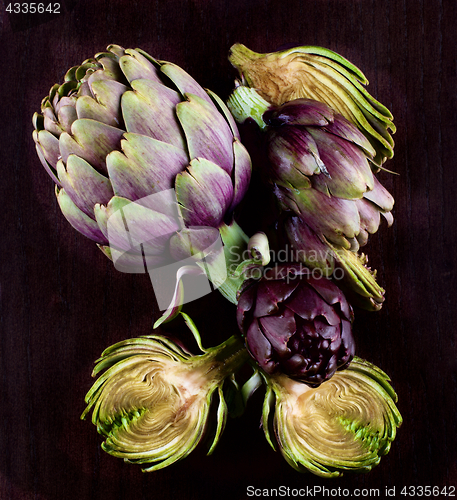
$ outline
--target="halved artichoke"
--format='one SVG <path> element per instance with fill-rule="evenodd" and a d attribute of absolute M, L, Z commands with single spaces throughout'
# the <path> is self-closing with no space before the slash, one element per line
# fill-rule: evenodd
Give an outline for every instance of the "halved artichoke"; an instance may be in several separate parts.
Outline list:
<path fill-rule="evenodd" d="M 306 98 L 325 103 L 359 128 L 366 136 L 376 151 L 376 155 L 373 161 L 379 168 L 386 159 L 393 157 L 394 142 L 391 135 L 396 131 L 391 112 L 368 93 L 364 86 L 368 84 L 367 78 L 356 66 L 340 55 L 326 48 L 311 46 L 302 46 L 272 53 L 262 54 L 253 51 L 238 43 L 231 47 L 229 60 L 238 70 L 243 83 L 254 89 L 272 105 L 278 106 L 298 98 Z"/>
<path fill-rule="evenodd" d="M 234 336 L 219 346 L 205 350 L 201 355 L 193 356 L 185 349 L 165 337 L 155 335 L 126 340 L 112 346 L 104 351 L 93 371 L 94 376 L 106 370 L 98 379 L 86 396 L 87 407 L 80 418 L 84 418 L 92 409 L 92 421 L 99 433 L 106 437 L 101 448 L 111 455 L 122 458 L 126 461 L 141 464 L 152 464 L 143 471 L 154 471 L 165 467 L 184 458 L 194 450 L 201 440 L 209 424 L 210 407 L 214 393 L 218 391 L 219 401 L 214 438 L 208 452 L 212 452 L 218 441 L 224 428 L 228 412 L 222 388 L 225 379 L 232 377 L 234 372 L 247 360 L 248 355 L 241 340 Z M 195 325 L 186 317 L 188 324 L 196 331 Z"/>
<path fill-rule="evenodd" d="M 389 452 L 391 443 L 395 439 L 397 428 L 402 424 L 402 418 L 396 406 L 397 397 L 389 382 L 389 377 L 376 366 L 359 358 L 355 358 L 345 370 L 336 372 L 331 379 L 314 388 L 293 380 L 284 375 L 272 376 L 264 376 L 267 384 L 267 391 L 264 403 L 262 423 L 266 437 L 271 446 L 276 449 L 273 436 L 283 456 L 292 467 L 301 472 L 310 472 L 323 477 L 338 477 L 345 471 L 369 471 L 380 462 L 381 457 Z"/>

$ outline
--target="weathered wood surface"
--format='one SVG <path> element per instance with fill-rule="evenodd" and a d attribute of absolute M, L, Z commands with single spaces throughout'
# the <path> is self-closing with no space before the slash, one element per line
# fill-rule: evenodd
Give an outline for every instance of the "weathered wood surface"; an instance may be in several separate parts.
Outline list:
<path fill-rule="evenodd" d="M 457 3 L 452 0 L 231 0 L 177 0 L 142 2 L 94 0 L 62 2 L 61 16 L 6 15 L 6 0 L 1 8 L 1 182 L 2 219 L 0 271 L 1 301 L 0 372 L 0 498 L 6 500 L 38 500 L 245 499 L 249 485 L 259 488 L 315 486 L 379 489 L 383 498 L 386 487 L 415 486 L 457 486 L 457 452 L 456 307 L 453 301 L 456 290 L 457 205 L 456 42 Z M 202 448 L 180 463 L 150 475 L 99 450 L 101 441 L 90 421 L 80 421 L 93 363 L 103 349 L 121 339 L 149 333 L 158 313 L 148 277 L 118 273 L 92 242 L 75 232 L 61 215 L 53 193 L 53 185 L 38 161 L 31 136 L 31 117 L 52 84 L 61 80 L 66 70 L 114 42 L 125 47 L 141 47 L 156 57 L 182 66 L 202 84 L 227 98 L 235 75 L 227 60 L 228 47 L 239 41 L 259 52 L 273 51 L 286 44 L 325 46 L 345 56 L 362 69 L 370 81 L 369 91 L 392 110 L 397 126 L 395 156 L 388 167 L 400 175 L 381 174 L 384 182 L 396 199 L 393 228 L 384 227 L 372 239 L 367 251 L 388 296 L 381 312 L 357 315 L 355 327 L 359 355 L 378 365 L 391 376 L 405 422 L 390 452 L 369 475 L 349 475 L 335 482 L 297 473 L 269 447 L 260 428 L 261 394 L 256 395 L 245 417 L 230 422 L 213 456 L 207 459 Z M 206 339 L 222 339 L 236 327 L 232 307 L 220 297 L 197 301 L 191 310 Z"/>

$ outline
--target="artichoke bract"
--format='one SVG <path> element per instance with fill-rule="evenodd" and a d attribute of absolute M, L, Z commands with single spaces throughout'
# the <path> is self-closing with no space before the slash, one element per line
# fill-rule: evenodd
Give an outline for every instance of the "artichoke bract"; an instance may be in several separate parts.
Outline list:
<path fill-rule="evenodd" d="M 296 264 L 276 266 L 267 270 L 260 280 L 253 279 L 246 282 L 240 292 L 237 310 L 237 319 L 239 327 L 245 338 L 247 349 L 263 371 L 269 374 L 283 373 L 293 378 L 312 386 L 317 386 L 334 375 L 336 370 L 344 368 L 353 358 L 355 349 L 351 323 L 353 318 L 352 309 L 343 294 L 333 282 L 325 277 L 315 278 L 308 269 Z"/>
<path fill-rule="evenodd" d="M 243 83 L 254 89 L 272 105 L 277 106 L 299 98 L 307 98 L 325 103 L 357 126 L 370 142 L 375 150 L 373 161 L 378 168 L 386 159 L 393 157 L 394 142 L 391 135 L 396 131 L 390 111 L 368 93 L 364 86 L 368 84 L 367 78 L 356 66 L 340 55 L 326 48 L 311 46 L 303 46 L 266 54 L 256 53 L 240 43 L 231 46 L 229 60 L 238 70 Z"/>
<path fill-rule="evenodd" d="M 100 375 L 86 397 L 87 407 L 81 418 L 85 417 L 92 409 L 92 421 L 99 433 L 105 437 L 102 447 L 107 453 L 133 463 L 150 464 L 143 470 L 152 471 L 166 467 L 184 458 L 197 447 L 211 424 L 215 433 L 208 454 L 212 453 L 223 432 L 228 412 L 222 387 L 226 378 L 230 378 L 249 359 L 240 337 L 233 336 L 219 346 L 207 349 L 200 355 L 193 355 L 182 346 L 165 337 L 157 335 L 124 340 L 105 350 L 94 368 L 93 376 Z M 215 392 L 220 397 L 215 422 L 211 421 L 210 410 Z"/>
<path fill-rule="evenodd" d="M 281 212 L 287 214 L 283 225 L 288 240 L 293 249 L 295 258 L 309 266 L 321 269 L 327 275 L 334 273 L 336 262 L 343 271 L 341 278 L 345 285 L 354 292 L 356 302 L 368 309 L 379 309 L 384 301 L 384 290 L 377 284 L 374 274 L 365 265 L 365 257 L 358 254 L 359 248 L 367 243 L 369 235 L 378 231 L 382 215 L 390 226 L 394 220 L 391 213 L 394 202 L 393 198 L 375 176 L 371 167 L 375 152 L 367 138 L 349 121 L 324 103 L 308 99 L 296 99 L 276 107 L 272 107 L 251 89 L 239 85 L 229 98 L 228 105 L 239 122 L 253 117 L 265 132 L 264 138 L 267 155 L 267 164 L 261 166 L 261 176 L 271 187 Z"/>
<path fill-rule="evenodd" d="M 263 410 L 262 423 L 267 440 L 274 449 L 278 448 L 286 460 L 292 467 L 301 472 L 310 472 L 322 477 L 337 477 L 346 472 L 367 472 L 379 463 L 382 456 L 388 453 L 392 442 L 396 436 L 397 428 L 402 424 L 402 417 L 396 406 L 397 397 L 389 382 L 389 377 L 376 366 L 359 358 L 355 357 L 348 367 L 336 373 L 332 378 L 316 388 L 309 387 L 283 375 L 264 376 L 267 387 Z"/>
<path fill-rule="evenodd" d="M 348 121 L 325 104 L 307 99 L 296 99 L 276 108 L 269 109 L 263 117 L 268 126 L 267 147 L 270 166 L 268 177 L 276 188 L 277 197 L 284 208 L 295 213 L 319 236 L 347 249 L 356 250 L 367 242 L 369 233 L 375 233 L 379 226 L 381 213 L 391 225 L 393 220 L 391 212 L 394 200 L 373 174 L 370 165 L 374 151 L 367 139 Z"/>
<path fill-rule="evenodd" d="M 113 250 L 124 255 L 123 270 L 135 272 L 145 266 L 159 266 L 183 255 L 191 255 L 212 244 L 219 235 L 218 228 L 230 221 L 231 214 L 246 192 L 251 172 L 250 157 L 240 141 L 236 125 L 224 103 L 213 93 L 204 89 L 180 67 L 169 62 L 158 61 L 140 49 L 126 49 L 112 44 L 108 49 L 68 71 L 63 84 L 53 86 L 41 106 L 41 114 L 35 112 L 33 136 L 39 158 L 56 184 L 56 193 L 63 214 L 76 229 L 96 242 L 109 257 L 113 258 Z M 143 249 L 132 243 L 149 243 Z M 126 222 L 132 234 L 126 234 Z M 185 237 L 179 237 L 182 230 L 186 232 Z"/>

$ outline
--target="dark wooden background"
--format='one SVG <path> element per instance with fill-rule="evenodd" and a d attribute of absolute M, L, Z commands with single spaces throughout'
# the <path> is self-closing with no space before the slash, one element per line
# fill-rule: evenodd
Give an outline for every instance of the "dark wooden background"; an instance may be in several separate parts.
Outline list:
<path fill-rule="evenodd" d="M 453 0 L 238 0 L 61 1 L 61 16 L 7 15 L 7 1 L 0 7 L 1 49 L 0 101 L 1 133 L 1 226 L 0 283 L 1 288 L 0 385 L 0 496 L 1 500 L 231 499 L 247 499 L 247 486 L 297 488 L 322 484 L 329 488 L 379 488 L 383 499 L 385 488 L 409 486 L 457 486 L 457 417 L 455 280 L 457 207 L 456 42 L 457 1 Z M 369 475 L 348 475 L 333 482 L 297 473 L 269 447 L 259 426 L 262 394 L 256 395 L 245 417 L 229 422 L 214 456 L 207 458 L 203 448 L 168 469 L 148 474 L 100 451 L 101 440 L 90 421 L 80 421 L 93 363 L 104 348 L 121 339 L 149 333 L 158 313 L 148 276 L 120 274 L 91 242 L 72 229 L 58 210 L 51 182 L 35 155 L 31 117 L 52 84 L 61 81 L 66 69 L 114 43 L 146 50 L 155 57 L 181 65 L 201 83 L 227 98 L 235 75 L 226 58 L 230 45 L 239 41 L 259 52 L 273 51 L 286 44 L 325 46 L 338 52 L 360 67 L 370 80 L 369 91 L 392 110 L 397 127 L 395 157 L 387 166 L 400 175 L 382 174 L 382 180 L 396 198 L 394 227 L 384 227 L 371 240 L 368 252 L 388 295 L 381 313 L 357 313 L 355 327 L 359 355 L 378 365 L 392 377 L 404 423 L 390 452 Z M 196 301 L 189 309 L 209 346 L 236 330 L 232 307 L 217 295 Z M 162 330 L 177 333 L 184 327 L 180 323 Z"/>

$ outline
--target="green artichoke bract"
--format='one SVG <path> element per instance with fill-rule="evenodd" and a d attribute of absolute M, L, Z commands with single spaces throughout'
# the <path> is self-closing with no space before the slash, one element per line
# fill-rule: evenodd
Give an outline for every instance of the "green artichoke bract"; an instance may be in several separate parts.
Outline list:
<path fill-rule="evenodd" d="M 181 68 L 169 62 L 158 61 L 140 49 L 133 50 L 111 45 L 108 49 L 68 71 L 63 84 L 53 86 L 48 96 L 42 101 L 41 114 L 35 113 L 33 135 L 39 158 L 56 184 L 57 197 L 63 213 L 75 228 L 99 244 L 106 254 L 111 257 L 114 249 L 125 256 L 125 268 L 142 269 L 146 266 L 159 266 L 169 262 L 169 256 L 181 258 L 182 254 L 196 253 L 210 244 L 219 236 L 218 229 L 231 221 L 231 214 L 246 192 L 250 177 L 250 157 L 240 141 L 236 125 L 225 105 L 214 93 L 205 90 Z M 147 251 L 136 247 L 132 250 L 132 237 L 126 236 L 125 222 L 129 223 L 136 243 L 148 242 Z M 128 220 L 112 215 L 128 212 Z M 179 232 L 185 228 L 187 237 L 180 237 Z"/>
<path fill-rule="evenodd" d="M 378 231 L 382 214 L 390 226 L 394 220 L 391 213 L 394 202 L 393 198 L 375 176 L 370 166 L 375 153 L 369 141 L 352 123 L 323 103 L 308 99 L 296 99 L 279 106 L 271 106 L 252 89 L 239 85 L 229 98 L 228 105 L 239 122 L 254 118 L 261 129 L 265 131 L 264 140 L 259 146 L 267 151 L 267 162 L 259 166 L 262 179 L 269 185 L 283 215 L 283 227 L 294 252 L 293 258 L 321 271 L 326 275 L 336 275 L 335 268 L 338 264 L 341 283 L 353 293 L 353 302 L 367 309 L 379 310 L 384 300 L 384 291 L 377 283 L 373 272 L 366 267 L 366 256 L 358 254 L 359 248 L 367 243 L 369 235 Z"/>
<path fill-rule="evenodd" d="M 307 98 L 325 103 L 357 126 L 368 139 L 376 151 L 373 161 L 378 167 L 387 159 L 393 156 L 394 142 L 391 135 L 396 129 L 392 121 L 392 115 L 388 109 L 369 94 L 363 86 L 369 84 L 364 74 L 355 66 L 342 56 L 326 48 L 311 46 L 303 46 L 266 54 L 256 53 L 241 44 L 236 44 L 231 47 L 229 60 L 238 70 L 244 84 L 254 89 L 271 104 L 277 106 L 298 98 Z"/>
<path fill-rule="evenodd" d="M 203 354 L 194 356 L 183 347 L 165 337 L 156 335 L 125 340 L 105 350 L 94 369 L 93 376 L 102 373 L 86 396 L 87 407 L 81 418 L 92 410 L 92 421 L 100 434 L 106 438 L 102 446 L 103 450 L 112 455 L 137 464 L 152 464 L 143 470 L 150 471 L 161 469 L 184 458 L 194 450 L 201 440 L 210 423 L 210 408 L 215 391 L 219 396 L 219 404 L 215 423 L 215 435 L 208 454 L 213 451 L 224 429 L 228 411 L 222 387 L 226 378 L 231 378 L 247 359 L 248 355 L 241 340 L 234 336 L 219 346 L 204 350 Z M 186 317 L 189 327 L 198 335 L 194 324 Z"/>
<path fill-rule="evenodd" d="M 323 383 L 316 389 L 282 375 L 272 376 L 264 375 L 267 387 L 263 413 L 263 426 L 267 440 L 276 450 L 275 441 L 284 457 L 290 465 L 300 472 L 310 472 L 323 477 L 337 477 L 347 471 L 369 471 L 380 462 L 381 457 L 390 451 L 391 442 L 395 439 L 397 428 L 402 424 L 402 418 L 396 406 L 397 396 L 390 385 L 388 376 L 376 366 L 358 358 L 354 359 L 346 369 L 336 372 L 331 379 Z"/>

